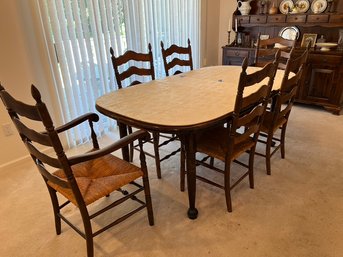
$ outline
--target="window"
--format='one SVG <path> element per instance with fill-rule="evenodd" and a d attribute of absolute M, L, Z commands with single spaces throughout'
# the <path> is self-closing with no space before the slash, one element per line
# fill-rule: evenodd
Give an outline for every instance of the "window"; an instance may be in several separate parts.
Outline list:
<path fill-rule="evenodd" d="M 148 52 L 148 43 L 152 43 L 156 76 L 160 78 L 164 76 L 163 64 L 160 47 L 160 40 L 164 42 L 165 46 L 176 44 L 186 46 L 189 37 L 192 44 L 194 67 L 199 67 L 199 48 L 200 0 L 66 0 L 38 0 L 51 61 L 55 78 L 56 89 L 62 110 L 64 120 L 68 121 L 82 114 L 95 111 L 95 102 L 98 97 L 106 93 L 117 89 L 109 52 L 110 45 L 117 55 L 123 54 L 127 49 L 143 52 Z M 80 128 L 74 129 L 68 137 L 70 147 L 87 141 L 88 132 Z M 102 116 L 96 131 L 102 133 L 115 125 L 114 121 Z"/>

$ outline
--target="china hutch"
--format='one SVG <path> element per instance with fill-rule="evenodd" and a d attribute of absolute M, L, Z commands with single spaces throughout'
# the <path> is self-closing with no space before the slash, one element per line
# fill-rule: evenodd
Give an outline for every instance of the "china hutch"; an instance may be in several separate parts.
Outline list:
<path fill-rule="evenodd" d="M 251 1 L 251 9 L 248 15 L 242 15 L 238 9 L 234 12 L 232 20 L 232 27 L 238 31 L 236 38 L 232 44 L 223 47 L 223 52 L 222 61 L 224 65 L 240 65 L 246 56 L 250 64 L 254 63 L 255 46 L 254 46 L 259 34 L 271 37 L 275 37 L 281 35 L 293 34 L 296 40 L 296 48 L 295 53 L 300 55 L 304 49 L 301 45 L 304 35 L 311 34 L 319 41 L 332 42 L 338 43 L 341 32 L 341 38 L 343 31 L 343 0 L 337 0 L 333 1 L 327 0 L 278 0 L 272 1 L 255 0 Z M 304 74 L 297 96 L 296 101 L 301 103 L 318 105 L 335 114 L 339 114 L 343 106 L 343 45 L 339 44 L 329 49 L 323 49 L 314 44 L 310 52 L 309 57 Z M 299 1 L 309 6 L 301 6 L 306 9 L 295 11 L 290 9 L 285 12 L 280 5 L 286 2 L 290 2 L 295 4 Z M 312 6 L 318 2 L 325 5 L 323 10 L 317 10 Z M 277 11 L 269 9 L 263 3 L 269 4 L 269 6 L 278 7 Z"/>

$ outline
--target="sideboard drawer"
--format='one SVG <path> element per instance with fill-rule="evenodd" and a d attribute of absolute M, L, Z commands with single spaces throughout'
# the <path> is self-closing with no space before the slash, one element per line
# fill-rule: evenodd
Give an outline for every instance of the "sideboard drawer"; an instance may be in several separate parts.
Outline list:
<path fill-rule="evenodd" d="M 331 13 L 329 22 L 332 23 L 343 23 L 343 14 L 332 14 Z"/>
<path fill-rule="evenodd" d="M 242 57 L 240 58 L 248 57 L 249 55 L 249 51 L 247 50 L 225 50 L 225 54 L 226 56 L 235 57 Z"/>
<path fill-rule="evenodd" d="M 307 20 L 308 23 L 324 23 L 328 22 L 329 18 L 329 15 L 308 15 Z"/>
<path fill-rule="evenodd" d="M 251 15 L 250 19 L 250 23 L 257 24 L 266 23 L 267 19 L 267 17 L 265 16 L 258 15 L 254 16 L 256 15 Z"/>
<path fill-rule="evenodd" d="M 342 56 L 327 55 L 317 54 L 311 54 L 313 55 L 309 55 L 309 63 L 319 63 L 332 66 L 339 66 L 342 62 Z"/>
<path fill-rule="evenodd" d="M 284 15 L 269 15 L 267 19 L 268 23 L 284 23 L 286 20 L 286 16 Z"/>
<path fill-rule="evenodd" d="M 238 23 L 241 24 L 245 24 L 249 23 L 249 19 L 250 17 L 249 15 L 246 15 L 242 16 L 236 16 L 238 20 Z"/>
<path fill-rule="evenodd" d="M 287 22 L 294 23 L 305 22 L 306 20 L 306 15 L 296 15 L 292 14 L 294 15 L 290 14 L 292 15 L 287 15 Z"/>

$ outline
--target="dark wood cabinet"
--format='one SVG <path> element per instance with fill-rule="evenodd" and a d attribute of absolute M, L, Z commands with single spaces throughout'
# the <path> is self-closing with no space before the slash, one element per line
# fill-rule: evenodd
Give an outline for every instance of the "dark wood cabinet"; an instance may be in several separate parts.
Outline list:
<path fill-rule="evenodd" d="M 310 53 L 304 74 L 303 81 L 299 90 L 297 98 L 297 102 L 319 105 L 335 114 L 339 114 L 343 103 L 343 57 L 342 53 L 335 52 L 323 54 L 322 52 L 314 51 Z"/>
<path fill-rule="evenodd" d="M 237 18 L 239 31 L 244 35 L 248 35 L 248 42 L 243 42 L 241 45 L 233 44 L 223 47 L 223 54 L 222 63 L 225 65 L 240 65 L 245 57 L 249 59 L 249 64 L 253 64 L 255 52 L 252 42 L 256 41 L 257 37 L 259 33 L 273 37 L 278 36 L 281 29 L 287 26 L 296 26 L 301 34 L 296 43 L 296 53 L 301 54 L 304 49 L 300 47 L 303 34 L 306 33 L 317 34 L 318 38 L 322 35 L 329 42 L 337 42 L 339 37 L 339 30 L 343 28 L 343 3 L 339 3 L 336 7 L 336 13 L 325 12 L 320 14 L 314 14 L 310 12 L 298 14 L 291 14 L 259 15 L 255 7 L 250 15 L 240 15 L 238 11 L 234 12 L 232 25 Z M 301 85 L 298 92 L 296 101 L 302 103 L 322 106 L 327 110 L 338 115 L 343 107 L 343 51 L 342 47 L 338 47 L 334 48 L 329 51 L 322 51 L 316 47 L 311 49 Z"/>
<path fill-rule="evenodd" d="M 251 48 L 235 47 L 229 47 L 225 46 L 224 48 L 223 46 L 223 53 L 222 58 L 223 56 L 222 63 L 225 65 L 241 65 L 245 57 L 247 57 L 250 65 L 254 63 L 254 57 L 255 49 Z"/>

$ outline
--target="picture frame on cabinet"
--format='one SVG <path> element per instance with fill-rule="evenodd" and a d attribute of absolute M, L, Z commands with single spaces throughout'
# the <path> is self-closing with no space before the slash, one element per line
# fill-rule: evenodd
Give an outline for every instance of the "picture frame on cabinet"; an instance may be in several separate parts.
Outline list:
<path fill-rule="evenodd" d="M 310 42 L 310 44 L 311 47 L 314 47 L 316 42 L 317 36 L 317 34 L 304 33 L 302 39 L 301 43 L 301 47 L 307 47 Z"/>

